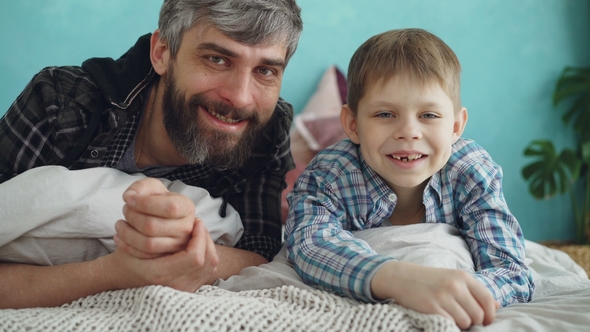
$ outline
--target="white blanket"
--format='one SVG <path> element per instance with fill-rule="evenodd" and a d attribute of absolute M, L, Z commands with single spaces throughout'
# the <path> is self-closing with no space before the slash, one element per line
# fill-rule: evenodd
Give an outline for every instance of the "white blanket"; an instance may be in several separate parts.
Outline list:
<path fill-rule="evenodd" d="M 111 168 L 99 168 L 71 171 L 59 166 L 46 166 L 32 169 L 0 185 L 0 261 L 16 262 L 43 265 L 53 265 L 90 260 L 114 251 L 115 247 L 112 238 L 115 234 L 114 224 L 118 220 L 124 218 L 122 211 L 124 203 L 121 195 L 133 182 L 146 177 L 140 174 L 130 175 Z M 196 208 L 195 216 L 202 220 L 216 243 L 233 247 L 244 232 L 240 217 L 233 207 L 228 205 L 226 218 L 221 218 L 217 212 L 221 204 L 221 199 L 211 197 L 207 191 L 201 188 L 188 186 L 179 181 L 171 181 L 160 179 L 168 190 L 186 195 L 195 202 Z"/>

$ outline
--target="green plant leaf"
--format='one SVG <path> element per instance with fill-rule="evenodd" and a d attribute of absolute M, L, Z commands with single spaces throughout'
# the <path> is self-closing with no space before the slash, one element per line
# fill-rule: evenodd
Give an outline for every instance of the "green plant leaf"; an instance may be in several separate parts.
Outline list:
<path fill-rule="evenodd" d="M 558 192 L 562 193 L 567 191 L 568 187 L 569 179 L 564 169 L 562 168 L 556 168 L 556 172 L 559 178 L 558 185 L 559 185 Z"/>
<path fill-rule="evenodd" d="M 579 78 L 573 79 L 575 80 L 569 79 L 565 79 L 558 85 L 556 90 L 553 96 L 553 103 L 555 107 L 561 102 L 567 99 L 580 93 L 586 92 L 588 90 L 588 86 L 586 80 Z"/>
<path fill-rule="evenodd" d="M 532 177 L 536 177 L 541 176 L 542 173 L 544 168 L 545 162 L 542 160 L 531 163 L 522 169 L 522 176 L 523 176 L 525 180 L 529 180 Z"/>
<path fill-rule="evenodd" d="M 589 94 L 585 96 L 580 96 L 579 100 L 581 103 L 575 111 L 573 115 L 576 119 L 573 119 L 573 127 L 575 132 L 579 134 L 584 134 L 582 133 L 589 131 L 587 126 L 590 122 L 590 94 Z"/>
<path fill-rule="evenodd" d="M 553 94 L 553 103 L 555 107 L 562 102 L 569 99 L 573 99 L 571 105 L 565 109 L 562 119 L 566 123 L 572 123 L 575 132 L 583 136 L 589 136 L 588 131 L 590 127 L 590 68 L 566 67 L 557 81 L 555 90 Z"/>
<path fill-rule="evenodd" d="M 581 144 L 581 148 L 582 160 L 586 165 L 590 166 L 590 140 L 586 141 Z"/>
<path fill-rule="evenodd" d="M 543 179 L 541 177 L 537 177 L 531 181 L 529 185 L 529 190 L 530 192 L 533 196 L 534 197 L 538 199 L 542 199 L 546 197 L 545 194 L 545 188 Z"/>
<path fill-rule="evenodd" d="M 574 94 L 578 94 L 579 90 L 586 80 L 585 80 L 587 69 L 585 68 L 573 67 L 569 66 L 564 68 L 560 76 L 556 82 L 556 87 L 554 91 L 553 98 L 554 105 L 556 105 L 560 102 Z"/>
<path fill-rule="evenodd" d="M 524 155 L 527 156 L 542 156 L 549 157 L 555 155 L 555 150 L 552 142 L 547 140 L 534 140 L 525 148 Z"/>
<path fill-rule="evenodd" d="M 586 102 L 585 98 L 580 97 L 580 98 L 575 99 L 572 105 L 564 111 L 564 113 L 562 116 L 562 121 L 566 124 L 568 124 L 574 120 L 572 119 L 578 115 L 577 113 L 579 109 L 583 108 Z"/>
<path fill-rule="evenodd" d="M 549 198 L 554 196 L 559 193 L 562 194 L 568 191 L 575 180 L 576 180 L 580 170 L 581 162 L 573 150 L 569 149 L 564 149 L 558 156 L 551 141 L 545 140 L 533 140 L 525 149 L 523 154 L 536 159 L 522 169 L 522 175 L 529 184 L 529 192 L 536 198 Z"/>
<path fill-rule="evenodd" d="M 582 163 L 574 151 L 570 149 L 564 149 L 560 154 L 559 158 L 560 163 L 567 167 L 572 178 L 572 182 L 578 179 Z"/>

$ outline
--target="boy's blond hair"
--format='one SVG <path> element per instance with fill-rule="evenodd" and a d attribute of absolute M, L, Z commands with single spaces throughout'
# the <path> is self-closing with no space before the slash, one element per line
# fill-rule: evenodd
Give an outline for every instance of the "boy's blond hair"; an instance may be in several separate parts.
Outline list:
<path fill-rule="evenodd" d="M 373 36 L 365 42 L 356 50 L 351 59 L 348 70 L 348 87 L 347 104 L 356 116 L 359 101 L 369 89 L 378 83 L 384 84 L 395 75 L 408 75 L 411 80 L 423 85 L 438 83 L 448 95 L 454 104 L 455 112 L 459 111 L 461 107 L 460 92 L 460 79 L 461 67 L 457 57 L 450 47 L 436 36 L 422 29 L 402 29 L 398 30 L 392 30 Z"/>

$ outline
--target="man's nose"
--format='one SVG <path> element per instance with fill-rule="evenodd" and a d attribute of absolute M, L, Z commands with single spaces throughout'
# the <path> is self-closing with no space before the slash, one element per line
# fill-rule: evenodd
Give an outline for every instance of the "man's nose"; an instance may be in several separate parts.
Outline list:
<path fill-rule="evenodd" d="M 241 109 L 250 106 L 253 102 L 254 85 L 253 79 L 249 72 L 235 72 L 228 77 L 227 81 L 222 83 L 223 87 L 220 92 L 220 96 L 231 104 L 235 108 Z"/>

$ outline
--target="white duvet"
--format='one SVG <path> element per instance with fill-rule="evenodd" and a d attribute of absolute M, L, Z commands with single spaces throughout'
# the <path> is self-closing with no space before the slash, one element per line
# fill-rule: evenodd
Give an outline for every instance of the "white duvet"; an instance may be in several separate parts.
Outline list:
<path fill-rule="evenodd" d="M 114 251 L 115 245 L 112 238 L 115 234 L 114 224 L 120 219 L 124 218 L 122 211 L 124 203 L 121 196 L 133 182 L 146 177 L 141 174 L 127 174 L 111 168 L 95 168 L 72 171 L 60 166 L 45 166 L 32 169 L 0 185 L 0 261 L 16 262 L 43 265 L 53 265 L 90 260 Z M 237 211 L 228 205 L 225 218 L 221 218 L 217 212 L 221 204 L 221 199 L 211 197 L 207 191 L 201 188 L 188 186 L 179 181 L 160 180 L 170 191 L 183 194 L 192 199 L 196 207 L 195 216 L 203 220 L 214 241 L 219 244 L 234 246 L 243 233 L 243 226 Z"/>

